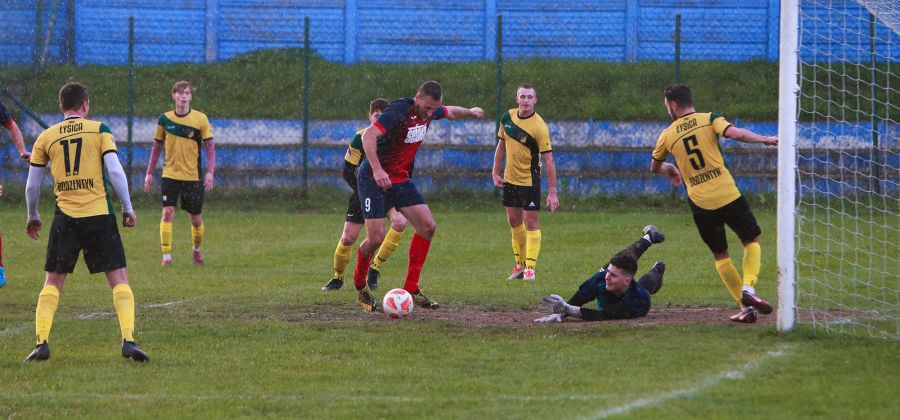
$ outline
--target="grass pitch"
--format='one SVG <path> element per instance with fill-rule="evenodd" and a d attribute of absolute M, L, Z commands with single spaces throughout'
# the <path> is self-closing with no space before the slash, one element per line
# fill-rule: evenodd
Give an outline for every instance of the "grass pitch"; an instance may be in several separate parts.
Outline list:
<path fill-rule="evenodd" d="M 438 228 L 423 274 L 422 287 L 428 296 L 444 304 L 445 319 L 433 313 L 417 313 L 409 320 L 387 321 L 383 314 L 365 314 L 358 308 L 352 287 L 329 293 L 318 291 L 330 276 L 331 258 L 343 221 L 340 211 L 235 211 L 211 201 L 205 210 L 207 266 L 191 266 L 188 220 L 183 212 L 176 213 L 174 265 L 163 270 L 159 265 L 157 206 L 139 205 L 137 229 L 123 230 L 132 286 L 137 300 L 137 339 L 153 360 L 141 365 L 119 357 L 120 338 L 109 291 L 101 275 L 89 276 L 80 262 L 62 294 L 51 337 L 52 359 L 42 364 L 21 361 L 33 345 L 34 309 L 41 282 L 47 230 L 37 242 L 24 237 L 24 205 L 0 209 L 9 285 L 0 290 L 0 417 L 135 417 L 361 417 L 522 418 L 577 417 L 705 418 L 774 417 L 890 418 L 900 411 L 894 390 L 900 383 L 900 355 L 894 343 L 868 338 L 814 334 L 802 327 L 790 335 L 777 334 L 771 322 L 747 326 L 722 322 L 721 311 L 710 310 L 710 317 L 673 323 L 609 322 L 537 326 L 528 323 L 539 297 L 553 292 L 567 296 L 612 254 L 636 238 L 644 224 L 655 223 L 667 234 L 666 242 L 649 250 L 640 263 L 641 271 L 660 258 L 669 264 L 664 287 L 655 298 L 651 314 L 675 308 L 733 308 L 686 209 L 574 212 L 542 216 L 543 243 L 536 284 L 504 281 L 512 261 L 508 231 L 500 205 L 463 211 L 459 206 L 433 206 Z M 763 265 L 759 293 L 774 301 L 774 214 L 765 208 L 756 211 L 763 228 Z M 378 295 L 402 284 L 411 229 L 385 268 Z M 41 209 L 48 225 L 52 210 L 46 198 Z M 735 237 L 730 236 L 738 265 L 740 250 Z"/>

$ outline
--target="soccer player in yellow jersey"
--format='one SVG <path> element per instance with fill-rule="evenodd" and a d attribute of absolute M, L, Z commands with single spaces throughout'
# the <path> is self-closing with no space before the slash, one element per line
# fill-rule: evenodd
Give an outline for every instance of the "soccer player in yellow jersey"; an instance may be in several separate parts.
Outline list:
<path fill-rule="evenodd" d="M 201 214 L 203 202 L 204 190 L 210 190 L 214 187 L 215 151 L 212 129 L 206 114 L 191 108 L 193 88 L 188 81 L 177 81 L 172 88 L 172 98 L 175 103 L 175 109 L 160 115 L 146 173 L 144 184 L 144 191 L 149 193 L 153 180 L 153 173 L 161 151 L 165 148 L 165 163 L 163 168 L 161 186 L 163 210 L 160 225 L 160 234 L 162 253 L 162 266 L 171 265 L 172 229 L 175 208 L 180 196 L 182 203 L 182 209 L 188 212 L 191 224 L 192 252 L 194 265 L 203 265 L 204 260 L 200 249 L 203 239 L 205 229 Z M 206 173 L 202 174 L 200 154 L 203 149 L 206 153 Z"/>
<path fill-rule="evenodd" d="M 39 136 L 34 145 L 26 188 L 26 199 L 28 214 L 26 234 L 33 239 L 38 239 L 42 224 L 38 209 L 41 179 L 48 164 L 55 186 L 56 208 L 49 235 L 45 265 L 45 282 L 39 296 L 36 311 L 37 346 L 25 359 L 31 361 L 47 360 L 50 356 L 48 341 L 52 323 L 67 275 L 73 271 L 81 250 L 90 273 L 104 272 L 113 294 L 113 302 L 118 318 L 123 339 L 122 356 L 142 363 L 150 358 L 134 342 L 135 306 L 134 297 L 129 285 L 124 248 L 117 226 L 107 182 L 111 183 L 123 205 L 122 220 L 123 227 L 133 227 L 136 223 L 136 217 L 131 204 L 126 176 L 117 156 L 117 150 L 109 127 L 101 122 L 86 119 L 90 106 L 87 88 L 77 83 L 67 83 L 59 92 L 60 109 L 64 115 L 64 121 L 50 127 Z"/>
<path fill-rule="evenodd" d="M 548 127 L 540 115 L 535 112 L 537 97 L 535 88 L 529 84 L 522 84 L 516 90 L 516 102 L 518 107 L 503 114 L 497 135 L 499 140 L 495 152 L 492 176 L 495 187 L 503 190 L 502 203 L 506 209 L 507 218 L 512 234 L 512 245 L 515 262 L 509 280 L 522 279 L 528 281 L 535 281 L 535 268 L 541 245 L 541 235 L 539 217 L 541 193 L 541 156 L 543 158 L 548 180 L 548 192 L 546 203 L 552 213 L 556 213 L 558 206 L 556 173 L 552 152 Z M 504 174 L 500 177 L 500 165 L 506 159 Z"/>
<path fill-rule="evenodd" d="M 350 197 L 342 235 L 335 250 L 333 261 L 334 275 L 322 289 L 324 291 L 338 290 L 344 285 L 343 277 L 350 260 L 352 247 L 358 238 L 360 232 L 365 223 L 358 195 L 357 180 L 357 170 L 365 156 L 362 144 L 362 135 L 366 129 L 359 129 L 351 141 L 345 154 L 344 163 L 343 178 L 353 191 Z M 377 278 L 380 272 L 381 265 L 391 256 L 398 246 L 407 222 L 405 217 L 401 214 L 389 202 L 387 215 L 391 222 L 391 227 L 384 239 L 377 253 L 368 267 L 368 275 L 366 265 L 361 266 L 357 265 L 354 277 L 366 276 L 368 286 L 373 291 L 377 289 Z M 385 99 L 379 97 L 370 103 L 368 118 L 371 123 L 375 122 L 390 103 Z"/>
<path fill-rule="evenodd" d="M 722 136 L 743 142 L 777 146 L 778 138 L 762 136 L 748 130 L 735 127 L 718 114 L 710 113 L 697 113 L 694 109 L 691 90 L 685 85 L 672 85 L 664 89 L 664 103 L 669 114 L 674 121 L 659 137 L 652 155 L 651 172 L 665 174 L 676 187 L 685 182 L 694 220 L 701 237 L 711 251 L 720 277 L 732 296 L 741 307 L 741 312 L 731 317 L 735 322 L 754 323 L 757 319 L 757 311 L 767 315 L 774 310 L 770 304 L 756 295 L 755 289 L 760 269 L 761 251 L 759 241 L 761 230 L 745 199 L 741 195 L 725 162 L 717 138 Z M 739 237 L 744 247 L 742 279 L 730 258 L 724 226 L 729 226 Z M 673 155 L 677 166 L 665 162 L 669 155 Z"/>

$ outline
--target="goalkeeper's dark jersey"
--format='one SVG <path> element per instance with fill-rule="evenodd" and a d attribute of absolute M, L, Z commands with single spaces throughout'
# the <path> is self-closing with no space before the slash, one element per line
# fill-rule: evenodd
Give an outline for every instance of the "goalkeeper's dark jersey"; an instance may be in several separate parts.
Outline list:
<path fill-rule="evenodd" d="M 605 278 L 607 270 L 605 267 L 598 271 L 591 280 L 597 280 L 597 294 L 596 301 L 598 308 L 602 314 L 600 319 L 621 319 L 636 318 L 644 316 L 648 313 L 651 305 L 650 293 L 635 281 L 632 281 L 629 287 L 624 294 L 620 296 L 606 290 L 606 283 Z"/>

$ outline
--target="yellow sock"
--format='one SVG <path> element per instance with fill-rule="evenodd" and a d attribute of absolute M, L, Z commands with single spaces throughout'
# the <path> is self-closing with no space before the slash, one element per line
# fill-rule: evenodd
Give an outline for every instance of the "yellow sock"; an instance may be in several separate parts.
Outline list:
<path fill-rule="evenodd" d="M 334 273 L 335 278 L 343 279 L 343 275 L 350 261 L 352 249 L 352 245 L 344 245 L 343 242 L 339 241 L 335 250 L 333 261 Z"/>
<path fill-rule="evenodd" d="M 60 292 L 55 286 L 49 285 L 45 285 L 40 293 L 36 310 L 36 328 L 37 344 L 41 344 L 48 340 L 53 321 L 54 316 L 58 306 Z"/>
<path fill-rule="evenodd" d="M 134 332 L 135 318 L 134 311 L 135 305 L 134 296 L 128 284 L 118 284 L 113 289 L 114 306 L 116 310 L 122 334 L 124 340 L 129 341 L 134 341 Z"/>
<path fill-rule="evenodd" d="M 399 243 L 402 238 L 403 233 L 395 230 L 391 228 L 386 235 L 377 253 L 370 263 L 371 267 L 377 270 L 380 270 L 381 266 L 393 253 L 399 245 Z"/>
<path fill-rule="evenodd" d="M 527 240 L 526 253 L 525 266 L 530 269 L 534 269 L 540 252 L 541 244 L 541 230 L 535 230 L 533 231 L 527 231 Z"/>
<path fill-rule="evenodd" d="M 726 258 L 721 260 L 715 261 L 716 268 L 723 282 L 736 302 L 741 305 L 740 299 L 742 291 L 742 283 L 741 278 L 730 258 Z"/>
<path fill-rule="evenodd" d="M 167 254 L 171 253 L 172 247 L 172 221 L 160 221 L 160 230 L 161 248 L 163 254 Z"/>
<path fill-rule="evenodd" d="M 205 225 L 201 223 L 202 224 L 198 227 L 191 225 L 191 229 L 192 245 L 194 249 L 199 249 L 203 241 L 203 237 L 205 230 Z"/>
<path fill-rule="evenodd" d="M 525 253 L 527 241 L 526 229 L 524 223 L 518 226 L 511 227 L 512 241 L 512 246 L 515 259 L 517 265 L 524 267 L 525 263 Z"/>
<path fill-rule="evenodd" d="M 758 280 L 758 275 L 760 271 L 761 261 L 761 248 L 759 242 L 752 242 L 744 247 L 744 251 L 742 267 L 743 271 L 743 284 L 754 288 Z"/>

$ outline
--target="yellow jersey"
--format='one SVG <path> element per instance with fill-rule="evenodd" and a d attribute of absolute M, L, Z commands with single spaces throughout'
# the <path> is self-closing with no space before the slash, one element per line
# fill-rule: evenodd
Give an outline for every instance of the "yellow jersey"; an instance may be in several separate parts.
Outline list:
<path fill-rule="evenodd" d="M 698 207 L 709 210 L 715 210 L 739 198 L 741 194 L 725 162 L 718 140 L 732 124 L 719 115 L 712 113 L 698 113 L 694 112 L 677 119 L 660 134 L 652 156 L 654 160 L 664 162 L 670 154 L 674 156 L 677 165 L 682 174 L 690 200 Z"/>
<path fill-rule="evenodd" d="M 198 181 L 202 178 L 200 160 L 202 142 L 213 139 L 212 128 L 208 120 L 207 115 L 199 111 L 191 109 L 186 115 L 180 116 L 173 110 L 160 115 L 156 129 L 155 140 L 164 142 L 165 148 L 165 164 L 163 168 L 162 177 L 182 181 Z"/>
<path fill-rule="evenodd" d="M 513 108 L 502 115 L 497 136 L 505 143 L 506 163 L 503 177 L 505 182 L 520 186 L 540 185 L 541 166 L 540 154 L 552 151 L 548 126 L 537 112 L 526 118 L 518 118 L 518 109 Z"/>
<path fill-rule="evenodd" d="M 103 123 L 74 116 L 65 119 L 42 132 L 35 142 L 30 160 L 30 165 L 44 167 L 50 164 L 50 171 L 55 183 L 54 191 L 58 208 L 66 215 L 77 218 L 113 214 L 113 207 L 108 195 L 107 178 L 102 157 L 107 153 L 116 153 L 117 150 L 109 127 Z"/>
<path fill-rule="evenodd" d="M 345 161 L 355 166 L 359 166 L 362 160 L 366 156 L 362 144 L 362 136 L 366 129 L 362 129 L 357 131 L 350 143 L 344 157 Z"/>

